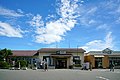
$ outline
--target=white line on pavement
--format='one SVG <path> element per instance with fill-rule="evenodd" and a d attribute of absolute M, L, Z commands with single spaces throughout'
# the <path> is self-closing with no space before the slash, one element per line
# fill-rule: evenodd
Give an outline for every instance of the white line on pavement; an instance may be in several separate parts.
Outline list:
<path fill-rule="evenodd" d="M 108 80 L 110 79 L 100 76 L 96 76 L 96 78 L 104 80 Z"/>

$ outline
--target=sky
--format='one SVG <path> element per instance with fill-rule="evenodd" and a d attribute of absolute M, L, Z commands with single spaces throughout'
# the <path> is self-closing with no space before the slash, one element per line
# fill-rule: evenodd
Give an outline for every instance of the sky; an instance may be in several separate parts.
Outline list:
<path fill-rule="evenodd" d="M 0 0 L 0 49 L 7 48 L 13 50 L 37 50 L 41 48 L 82 48 L 88 51 L 102 50 L 106 48 L 109 48 L 113 50 L 120 50 L 120 0 Z"/>

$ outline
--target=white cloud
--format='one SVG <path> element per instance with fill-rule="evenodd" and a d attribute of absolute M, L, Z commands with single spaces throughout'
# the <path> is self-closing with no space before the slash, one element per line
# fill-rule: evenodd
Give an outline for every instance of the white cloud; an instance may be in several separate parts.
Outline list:
<path fill-rule="evenodd" d="M 83 7 L 81 8 L 80 8 L 79 12 L 82 12 L 81 15 L 80 19 L 79 17 L 80 23 L 81 25 L 86 26 L 86 27 L 91 26 L 97 23 L 97 20 L 96 22 L 92 16 L 94 16 L 96 12 L 98 9 L 97 7 L 92 7 L 88 8 L 87 6 L 87 8 Z"/>
<path fill-rule="evenodd" d="M 109 0 L 104 2 L 103 1 L 102 5 L 104 8 L 109 9 L 113 9 L 116 5 L 115 4 L 115 0 Z"/>
<path fill-rule="evenodd" d="M 85 44 L 86 45 L 79 48 L 82 48 L 88 51 L 101 50 L 102 50 L 106 48 L 111 48 L 111 50 L 114 46 L 112 34 L 112 32 L 109 32 L 106 36 L 104 40 L 94 40 L 89 42 Z"/>
<path fill-rule="evenodd" d="M 44 22 L 42 20 L 42 15 L 41 17 L 38 13 L 37 15 L 33 17 L 32 21 L 27 22 L 30 23 L 31 26 L 37 27 L 44 26 Z"/>
<path fill-rule="evenodd" d="M 89 24 L 93 24 L 97 22 L 95 20 L 91 20 L 87 23 Z"/>
<path fill-rule="evenodd" d="M 39 43 L 50 44 L 56 42 L 58 42 L 62 40 L 60 36 L 52 34 L 43 34 L 41 35 L 37 35 L 36 38 L 36 42 Z"/>
<path fill-rule="evenodd" d="M 94 19 L 90 19 L 90 18 L 83 16 L 85 17 L 81 17 L 80 20 L 81 25 L 85 25 L 83 26 L 85 27 L 91 26 L 97 23 Z"/>
<path fill-rule="evenodd" d="M 24 13 L 21 9 L 17 9 L 18 12 L 22 14 Z"/>
<path fill-rule="evenodd" d="M 56 18 L 56 15 L 48 15 L 48 17 L 46 17 L 46 20 L 51 20 Z"/>
<path fill-rule="evenodd" d="M 23 14 L 19 13 L 16 12 L 16 11 L 8 9 L 1 7 L 0 8 L 0 15 L 13 17 L 18 17 L 25 16 Z"/>
<path fill-rule="evenodd" d="M 31 22 L 30 23 L 31 26 L 36 26 L 36 31 L 35 42 L 39 43 L 50 44 L 55 42 L 59 42 L 65 38 L 62 37 L 66 35 L 65 34 L 66 32 L 71 30 L 75 25 L 77 23 L 76 19 L 79 15 L 77 13 L 78 3 L 77 5 L 78 0 L 68 1 L 70 0 L 61 0 L 61 4 L 59 6 L 61 7 L 57 8 L 58 13 L 57 11 L 57 13 L 61 17 L 56 20 L 51 20 L 45 23 L 42 21 L 42 17 L 40 15 L 34 16 Z M 48 16 L 49 18 L 49 15 Z"/>
<path fill-rule="evenodd" d="M 120 24 L 120 16 L 116 21 L 117 24 Z"/>
<path fill-rule="evenodd" d="M 19 38 L 23 37 L 21 33 L 23 33 L 23 32 L 20 28 L 16 29 L 11 26 L 10 24 L 6 23 L 0 21 L 0 36 L 14 37 L 21 37 Z"/>
<path fill-rule="evenodd" d="M 105 47 L 108 48 L 113 48 L 114 44 L 113 46 L 114 43 L 113 42 L 112 32 L 109 32 L 105 38 Z"/>
<path fill-rule="evenodd" d="M 119 6 L 116 11 L 118 13 L 120 13 L 120 6 Z"/>
<path fill-rule="evenodd" d="M 52 43 L 61 41 L 63 38 L 61 37 L 65 36 L 66 31 L 72 30 L 71 29 L 74 25 L 74 21 L 70 20 L 69 19 L 68 23 L 63 23 L 62 20 L 56 20 L 58 21 L 55 21 L 51 22 L 53 21 L 46 23 L 46 27 L 44 28 L 45 27 L 37 28 L 36 34 L 37 32 L 38 35 L 36 37 L 36 42 L 40 43 L 51 44 Z"/>
<path fill-rule="evenodd" d="M 93 15 L 97 10 L 99 8 L 95 7 L 93 7 L 89 9 L 87 13 L 88 14 L 90 15 L 91 13 Z"/>
<path fill-rule="evenodd" d="M 110 26 L 107 25 L 107 24 L 103 24 L 97 27 L 97 30 L 101 29 L 106 30 L 108 30 L 106 31 L 110 30 Z"/>
<path fill-rule="evenodd" d="M 81 3 L 84 3 L 84 1 L 81 1 Z"/>

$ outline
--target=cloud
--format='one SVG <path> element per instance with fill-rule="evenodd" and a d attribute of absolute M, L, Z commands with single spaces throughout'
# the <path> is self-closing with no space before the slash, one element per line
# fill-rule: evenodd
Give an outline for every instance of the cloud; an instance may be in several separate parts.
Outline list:
<path fill-rule="evenodd" d="M 37 27 L 44 26 L 44 22 L 42 20 L 42 15 L 41 17 L 38 13 L 37 15 L 33 17 L 32 21 L 27 22 L 32 26 Z"/>
<path fill-rule="evenodd" d="M 106 48 L 111 48 L 111 50 L 114 46 L 112 34 L 112 32 L 108 32 L 104 40 L 94 40 L 89 42 L 85 44 L 86 45 L 79 48 L 82 48 L 88 51 L 93 51 L 98 50 L 96 51 L 101 50 L 102 50 Z"/>
<path fill-rule="evenodd" d="M 16 11 L 8 9 L 1 7 L 0 8 L 0 15 L 12 17 L 18 17 L 25 16 L 23 14 L 19 13 L 16 12 Z M 19 9 L 19 11 L 20 11 L 20 10 Z"/>
<path fill-rule="evenodd" d="M 87 14 L 91 15 L 90 14 L 92 15 L 96 12 L 98 8 L 97 7 L 93 7 L 89 9 L 87 13 Z"/>
<path fill-rule="evenodd" d="M 119 5 L 116 11 L 118 13 L 120 13 L 120 7 Z"/>
<path fill-rule="evenodd" d="M 36 41 L 36 42 L 41 43 L 50 44 L 55 42 L 59 42 L 59 41 L 63 40 L 63 35 L 64 37 L 66 32 L 71 30 L 71 29 L 74 25 L 75 21 L 74 23 L 74 20 L 69 20 L 68 23 L 63 23 L 63 20 L 60 20 L 60 19 L 56 21 L 53 21 L 46 23 L 46 27 L 45 28 L 43 27 L 37 28 L 36 34 L 37 32 Z"/>
<path fill-rule="evenodd" d="M 113 42 L 112 32 L 109 32 L 105 38 L 105 47 L 108 48 L 113 48 L 114 44 L 113 46 L 114 43 Z"/>
<path fill-rule="evenodd" d="M 79 18 L 80 24 L 80 25 L 87 26 L 85 27 L 91 26 L 97 23 L 97 22 L 93 17 L 98 9 L 99 8 L 92 6 L 94 7 L 88 7 L 90 8 L 86 7 L 88 8 L 84 7 L 81 7 L 79 11 L 81 13 L 81 17 Z"/>
<path fill-rule="evenodd" d="M 45 22 L 43 23 L 42 17 L 40 15 L 34 16 L 31 22 L 30 23 L 31 26 L 36 26 L 36 32 L 35 30 L 36 35 L 35 38 L 35 42 L 40 43 L 49 44 L 57 42 L 61 42 L 59 41 L 64 40 L 64 37 L 66 32 L 71 30 L 73 27 L 74 29 L 74 27 L 77 22 L 76 18 L 79 16 L 77 13 L 78 3 L 77 5 L 78 0 L 68 1 L 70 0 L 61 0 L 60 3 L 62 3 L 58 5 L 61 6 L 57 8 L 57 13 L 59 16 L 59 18 L 54 20 L 47 21 L 45 24 Z M 49 15 L 48 16 L 49 18 Z"/>
<path fill-rule="evenodd" d="M 16 29 L 11 26 L 10 24 L 6 23 L 0 21 L 0 36 L 14 37 L 19 37 L 19 38 L 23 37 L 21 33 L 23 33 L 23 32 L 20 28 Z"/>
<path fill-rule="evenodd" d="M 17 9 L 18 12 L 22 14 L 24 13 L 21 9 Z"/>
<path fill-rule="evenodd" d="M 37 35 L 36 38 L 36 42 L 38 43 L 42 43 L 49 44 L 60 41 L 61 39 L 62 41 L 61 37 L 53 34 L 45 34 L 41 35 Z"/>
<path fill-rule="evenodd" d="M 118 18 L 115 22 L 118 24 L 120 24 L 120 17 L 118 17 Z"/>
<path fill-rule="evenodd" d="M 104 30 L 108 30 L 106 31 L 110 30 L 110 26 L 109 26 L 106 24 L 101 24 L 103 25 L 99 25 L 96 29 L 98 30 L 103 29 Z"/>

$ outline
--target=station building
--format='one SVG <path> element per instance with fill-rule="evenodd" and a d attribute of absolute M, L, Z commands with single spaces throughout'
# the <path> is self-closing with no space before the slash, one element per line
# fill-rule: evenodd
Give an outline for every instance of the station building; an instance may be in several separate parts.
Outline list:
<path fill-rule="evenodd" d="M 37 50 L 12 50 L 12 53 L 14 53 L 7 58 L 7 62 L 8 62 L 13 65 L 15 65 L 17 61 L 22 60 L 23 60 L 27 61 L 28 67 L 30 67 L 34 66 L 34 64 L 40 61 L 39 58 L 39 54 Z"/>
<path fill-rule="evenodd" d="M 86 51 L 80 48 L 42 48 L 38 50 L 12 50 L 13 54 L 13 55 L 9 57 L 9 61 L 11 61 L 16 60 L 14 61 L 22 60 L 26 60 L 30 66 L 34 65 L 36 62 L 37 67 L 40 67 L 40 63 L 43 63 L 41 62 L 46 61 L 48 65 L 49 68 L 61 69 L 65 68 L 64 69 L 70 68 L 71 65 L 82 65 L 84 62 L 84 52 Z"/>
<path fill-rule="evenodd" d="M 39 50 L 38 49 L 40 59 L 42 60 L 46 60 L 47 61 L 49 66 L 52 66 L 58 69 L 65 68 L 69 68 L 69 66 L 78 64 L 82 65 L 84 62 L 84 52 L 86 51 L 80 48 L 76 49 L 77 48 L 43 48 Z"/>
<path fill-rule="evenodd" d="M 92 68 L 109 68 L 109 66 L 112 62 L 114 64 L 116 68 L 120 68 L 120 51 L 115 51 L 111 50 L 108 48 L 105 49 L 101 51 L 91 51 L 87 53 L 86 54 L 84 58 L 84 62 L 88 62 L 92 64 Z"/>

